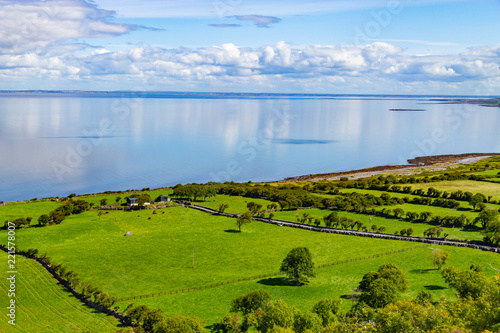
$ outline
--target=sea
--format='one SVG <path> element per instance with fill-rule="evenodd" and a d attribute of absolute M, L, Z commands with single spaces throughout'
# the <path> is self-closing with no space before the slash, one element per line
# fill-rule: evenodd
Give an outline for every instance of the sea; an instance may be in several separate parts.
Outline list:
<path fill-rule="evenodd" d="M 245 182 L 277 181 L 285 178 L 311 174 L 344 171 L 381 165 L 404 165 L 412 157 L 447 154 L 500 152 L 500 109 L 471 104 L 449 103 L 450 96 L 415 96 L 197 93 L 156 92 L 152 93 L 120 92 L 36 91 L 10 92 L 2 91 L 0 95 L 0 200 L 4 202 L 120 190 L 166 187 L 178 184 L 234 181 Z"/>

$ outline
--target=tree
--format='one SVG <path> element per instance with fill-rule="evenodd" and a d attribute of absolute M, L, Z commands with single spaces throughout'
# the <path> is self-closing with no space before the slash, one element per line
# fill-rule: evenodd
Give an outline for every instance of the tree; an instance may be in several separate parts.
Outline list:
<path fill-rule="evenodd" d="M 119 203 L 122 198 L 119 196 L 117 196 L 115 200 L 116 203 Z"/>
<path fill-rule="evenodd" d="M 108 199 L 104 198 L 100 200 L 100 205 L 103 206 L 107 204 L 107 200 Z"/>
<path fill-rule="evenodd" d="M 291 250 L 281 264 L 280 271 L 285 273 L 291 280 L 294 284 L 299 285 L 304 284 L 308 282 L 308 278 L 312 278 L 316 276 L 314 269 L 314 263 L 310 251 L 305 247 L 298 247 Z"/>
<path fill-rule="evenodd" d="M 296 308 L 285 303 L 282 299 L 270 303 L 264 308 L 264 312 L 261 316 L 259 321 L 257 327 L 261 332 L 266 333 L 270 331 L 273 327 L 277 326 L 283 328 L 292 328 L 295 320 L 295 316 L 300 312 Z"/>
<path fill-rule="evenodd" d="M 408 290 L 408 282 L 405 274 L 401 271 L 397 265 L 391 263 L 387 263 L 380 266 L 378 270 L 378 278 L 383 278 L 389 280 L 400 292 L 404 292 Z"/>
<path fill-rule="evenodd" d="M 150 195 L 145 193 L 140 195 L 136 198 L 136 202 L 138 205 L 138 206 L 142 207 L 144 206 L 146 202 L 151 202 L 151 198 Z"/>
<path fill-rule="evenodd" d="M 256 214 L 262 209 L 262 204 L 258 204 L 254 202 L 250 202 L 246 204 L 248 209 L 252 214 L 252 216 Z"/>
<path fill-rule="evenodd" d="M 483 194 L 478 193 L 474 195 L 468 200 L 469 204 L 473 206 L 474 209 L 476 209 L 477 204 L 484 202 L 486 199 Z"/>
<path fill-rule="evenodd" d="M 334 226 L 338 225 L 339 221 L 339 218 L 337 212 L 333 212 L 323 217 L 323 221 L 324 221 L 326 227 L 330 228 L 333 226 Z"/>
<path fill-rule="evenodd" d="M 44 226 L 48 224 L 48 222 L 49 224 L 51 220 L 50 217 L 46 214 L 41 215 L 38 219 L 38 223 L 40 226 Z"/>
<path fill-rule="evenodd" d="M 318 315 L 322 321 L 323 327 L 333 323 L 338 322 L 338 316 L 342 307 L 342 303 L 341 299 L 332 299 L 324 298 L 315 304 L 312 309 L 312 312 Z"/>
<path fill-rule="evenodd" d="M 201 333 L 206 332 L 204 328 L 203 323 L 199 318 L 195 316 L 190 316 L 176 315 L 171 317 L 166 318 L 160 321 L 158 325 L 154 327 L 154 331 L 151 332 L 160 333 Z"/>
<path fill-rule="evenodd" d="M 147 312 L 144 316 L 143 325 L 142 325 L 145 331 L 148 332 L 156 332 L 152 330 L 154 329 L 154 328 L 165 320 L 165 318 L 161 309 L 154 309 L 156 310 L 151 310 Z"/>
<path fill-rule="evenodd" d="M 433 299 L 433 296 L 431 292 L 427 290 L 421 290 L 417 295 L 416 299 L 415 300 L 419 303 L 432 303 Z"/>
<path fill-rule="evenodd" d="M 236 221 L 236 223 L 239 229 L 239 232 L 241 232 L 241 226 L 252 222 L 252 213 L 249 211 L 247 211 L 239 216 Z"/>
<path fill-rule="evenodd" d="M 397 218 L 401 216 L 401 218 L 404 214 L 404 210 L 400 208 L 396 208 L 392 211 L 394 212 L 394 216 Z"/>
<path fill-rule="evenodd" d="M 271 296 L 268 291 L 260 289 L 262 290 L 251 291 L 244 295 L 238 297 L 231 302 L 231 307 L 230 312 L 239 312 L 246 315 L 257 310 L 262 308 L 271 301 Z"/>
<path fill-rule="evenodd" d="M 141 323 L 145 317 L 145 315 L 151 310 L 145 305 L 139 305 L 139 306 L 131 308 L 126 312 L 128 317 L 134 322 L 137 323 Z"/>
<path fill-rule="evenodd" d="M 420 219 L 423 221 L 428 221 L 429 218 L 432 217 L 433 213 L 432 212 L 424 211 L 426 212 L 421 212 L 420 215 Z"/>
<path fill-rule="evenodd" d="M 429 258 L 433 263 L 434 268 L 435 270 L 437 265 L 438 270 L 441 270 L 442 266 L 446 264 L 446 262 L 449 258 L 449 253 L 440 249 L 435 249 L 430 255 L 429 253 Z"/>
<path fill-rule="evenodd" d="M 498 221 L 498 217 L 499 213 L 497 210 L 491 209 L 486 209 L 481 211 L 475 219 L 476 224 L 477 222 L 481 223 L 483 229 L 485 228 L 488 223 Z"/>
<path fill-rule="evenodd" d="M 211 333 L 239 333 L 243 331 L 239 327 L 243 325 L 239 322 L 241 321 L 241 316 L 238 314 L 229 314 L 225 316 L 224 316 L 221 321 L 213 324 L 211 328 Z"/>
<path fill-rule="evenodd" d="M 498 221 L 490 221 L 492 222 L 488 222 L 484 229 L 480 232 L 484 235 L 484 240 L 487 242 L 496 246 L 500 245 L 500 222 Z"/>
<path fill-rule="evenodd" d="M 470 270 L 459 271 L 453 267 L 446 267 L 441 273 L 449 287 L 457 290 L 458 293 L 461 298 L 472 297 L 473 299 L 477 299 L 489 291 L 495 290 L 494 282 L 487 277 L 481 272 Z"/>
<path fill-rule="evenodd" d="M 319 333 L 322 327 L 322 321 L 318 315 L 313 312 L 307 311 L 303 313 L 298 313 L 295 317 L 293 328 L 296 333 Z"/>
<path fill-rule="evenodd" d="M 104 216 L 104 212 L 101 210 L 100 209 L 97 213 L 97 214 L 99 218 L 100 219 L 103 214 Z"/>
<path fill-rule="evenodd" d="M 408 228 L 406 231 L 406 235 L 409 236 L 411 236 L 413 234 L 414 230 L 412 228 Z"/>
<path fill-rule="evenodd" d="M 399 297 L 399 292 L 395 285 L 390 281 L 386 279 L 382 278 L 378 278 L 371 283 L 367 291 L 362 292 L 360 300 L 364 302 L 370 306 L 376 308 L 380 308 L 384 307 L 389 304 L 397 301 Z"/>
<path fill-rule="evenodd" d="M 218 208 L 218 211 L 222 213 L 229 207 L 229 205 L 225 203 L 221 203 Z"/>

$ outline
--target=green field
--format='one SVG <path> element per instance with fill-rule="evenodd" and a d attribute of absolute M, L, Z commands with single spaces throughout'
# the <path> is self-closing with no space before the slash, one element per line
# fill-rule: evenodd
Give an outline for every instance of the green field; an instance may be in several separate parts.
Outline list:
<path fill-rule="evenodd" d="M 276 272 L 287 252 L 293 247 L 305 246 L 310 249 L 317 265 L 424 245 L 417 243 L 319 233 L 256 222 L 243 226 L 243 233 L 236 232 L 235 219 L 212 215 L 187 208 L 175 207 L 158 211 L 155 215 L 151 209 L 138 212 L 111 211 L 99 219 L 95 211 L 69 217 L 60 225 L 38 228 L 17 230 L 18 245 L 23 249 L 36 248 L 52 257 L 54 263 L 62 263 L 79 274 L 82 279 L 117 297 L 121 298 L 202 286 L 214 283 Z M 308 309 L 322 297 L 341 297 L 350 294 L 365 273 L 387 262 L 393 262 L 405 269 L 412 287 L 405 297 L 413 297 L 423 288 L 431 290 L 437 299 L 443 295 L 452 298 L 454 293 L 447 288 L 438 271 L 432 270 L 427 255 L 432 251 L 432 247 L 319 269 L 318 276 L 309 286 L 295 287 L 284 285 L 280 277 L 236 283 L 206 290 L 119 303 L 122 309 L 131 302 L 162 308 L 166 314 L 195 314 L 206 320 L 208 324 L 222 317 L 228 310 L 230 300 L 247 291 L 260 288 L 268 289 L 275 298 L 282 298 L 302 309 Z M 468 268 L 472 262 L 484 265 L 486 274 L 493 275 L 486 263 L 500 263 L 499 255 L 476 250 L 447 247 L 452 259 L 451 264 L 460 268 Z M 191 268 L 193 244 L 195 248 L 195 267 Z M 131 231 L 135 236 L 124 237 L 126 231 Z M 6 237 L 3 230 L 0 237 Z M 346 309 L 350 301 L 345 301 Z"/>
<path fill-rule="evenodd" d="M 119 305 L 125 306 L 132 302 L 137 305 L 145 304 L 153 308 L 163 308 L 166 315 L 187 314 L 193 314 L 204 319 L 207 326 L 213 323 L 229 312 L 231 300 L 250 291 L 260 289 L 268 290 L 274 299 L 281 298 L 303 311 L 311 309 L 314 304 L 323 298 L 342 298 L 344 311 L 348 311 L 352 304 L 349 295 L 353 295 L 360 281 L 365 273 L 371 270 L 377 270 L 380 265 L 387 263 L 395 263 L 402 269 L 404 268 L 409 281 L 410 290 L 401 297 L 406 298 L 415 298 L 418 292 L 425 289 L 431 291 L 436 302 L 444 297 L 450 300 L 455 299 L 455 291 L 449 288 L 441 276 L 439 271 L 434 270 L 427 256 L 436 246 L 429 247 L 367 260 L 353 262 L 317 269 L 317 277 L 311 280 L 310 284 L 299 287 L 289 285 L 280 277 L 235 283 L 210 289 L 123 302 Z M 488 275 L 494 274 L 487 264 L 500 262 L 497 254 L 482 252 L 471 249 L 444 247 L 438 247 L 449 252 L 451 259 L 450 264 L 461 269 L 468 269 L 473 262 L 484 266 L 484 273 Z M 355 246 L 365 246 L 365 243 L 356 238 L 351 244 Z M 365 251 L 366 255 L 373 252 Z"/>
<path fill-rule="evenodd" d="M 431 183 L 421 184 L 412 184 L 412 189 L 420 189 L 418 188 L 426 189 L 432 187 L 438 190 L 443 191 L 452 192 L 460 190 L 463 192 L 480 193 L 486 196 L 492 196 L 492 200 L 500 200 L 500 186 L 497 184 L 488 182 L 467 180 L 461 180 L 457 181 L 447 181 Z"/>
<path fill-rule="evenodd" d="M 242 213 L 248 210 L 247 203 L 254 202 L 262 205 L 262 209 L 266 209 L 267 205 L 274 203 L 271 201 L 262 199 L 237 196 L 221 195 L 217 195 L 216 197 L 208 198 L 204 201 L 200 202 L 196 202 L 196 204 L 202 206 L 217 210 L 220 204 L 224 203 L 230 206 L 224 211 L 227 213 L 237 214 Z"/>
<path fill-rule="evenodd" d="M 0 221 L 3 226 L 3 220 L 9 220 L 11 221 L 21 217 L 33 217 L 31 224 L 36 224 L 37 219 L 40 215 L 47 214 L 51 211 L 61 205 L 57 202 L 47 201 L 37 201 L 35 202 L 21 202 L 9 203 L 0 207 Z"/>
<path fill-rule="evenodd" d="M 252 290 L 267 289 L 275 300 L 281 298 L 303 311 L 308 310 L 322 298 L 342 298 L 345 312 L 353 305 L 352 297 L 364 274 L 386 263 L 396 263 L 406 274 L 411 288 L 401 297 L 413 298 L 422 290 L 430 290 L 436 302 L 443 298 L 456 300 L 455 291 L 447 287 L 439 271 L 434 270 L 428 256 L 437 247 L 450 253 L 448 265 L 467 270 L 473 263 L 482 266 L 486 275 L 491 276 L 496 272 L 488 266 L 500 267 L 499 254 L 466 248 L 430 245 L 421 243 L 323 233 L 285 227 L 254 221 L 238 230 L 236 219 L 210 214 L 193 209 L 178 206 L 154 210 L 126 211 L 108 211 L 99 218 L 97 209 L 67 217 L 61 224 L 37 228 L 17 229 L 16 244 L 23 250 L 35 248 L 51 257 L 53 263 L 64 264 L 68 270 L 75 271 L 82 280 L 122 300 L 117 303 L 121 311 L 131 303 L 162 309 L 166 315 L 195 315 L 203 319 L 207 326 L 221 319 L 229 310 L 231 300 Z M 61 287 L 44 268 L 34 261 L 17 256 L 18 324 L 15 329 L 2 320 L 0 332 L 115 332 L 121 327 L 116 320 L 88 308 Z M 307 247 L 311 252 L 316 266 L 347 260 L 347 262 L 316 269 L 317 277 L 305 286 L 292 286 L 277 272 L 283 259 L 291 249 L 300 246 Z M 411 184 L 412 190 L 433 188 L 449 192 L 460 190 L 492 196 L 494 200 L 500 200 L 500 185 L 491 182 L 469 181 L 449 181 Z M 40 215 L 49 213 L 62 203 L 46 200 L 12 203 L 0 206 L 0 216 L 5 220 L 31 216 L 34 224 Z M 432 225 L 376 216 L 339 211 L 338 215 L 370 225 L 384 226 L 388 235 L 398 230 L 412 228 L 415 236 L 420 236 Z M 378 210 L 401 208 L 406 212 L 432 212 L 434 216 L 458 216 L 462 214 L 473 220 L 478 214 L 467 202 L 461 202 L 459 209 L 409 204 L 373 207 Z M 253 201 L 265 209 L 272 201 L 238 196 L 219 195 L 195 203 L 216 210 L 221 203 L 228 204 L 227 213 L 241 213 L 247 211 L 247 203 Z M 101 199 L 107 199 L 107 204 L 115 204 L 117 196 L 121 204 L 128 195 L 147 193 L 154 199 L 159 195 L 172 195 L 172 189 L 153 190 L 76 196 L 99 207 Z M 273 218 L 296 222 L 296 217 L 306 213 L 320 219 L 332 211 L 312 208 L 275 212 Z M 482 240 L 484 236 L 478 231 L 442 227 L 448 238 Z M 221 286 L 154 297 L 149 295 L 211 285 L 219 282 L 228 282 Z M 339 189 L 343 192 L 355 192 L 380 196 L 382 191 L 359 189 Z M 7 231 L 0 230 L 0 243 L 7 244 Z M 451 171 L 442 170 L 433 173 L 427 171 L 416 177 L 430 176 Z M 494 176 L 499 170 L 487 170 L 473 173 Z M 415 197 L 410 194 L 387 192 L 393 197 Z M 453 169 L 469 173 L 473 165 Z M 0 293 L 7 294 L 7 283 L 1 282 Z M 316 197 L 333 198 L 330 194 L 310 193 Z M 148 297 L 134 300 L 122 299 L 138 296 Z M 488 208 L 499 209 L 498 205 L 487 204 Z M 7 262 L 6 254 L 2 252 L 1 259 Z M 0 278 L 5 281 L 5 268 Z M 132 232 L 134 236 L 123 236 L 127 232 Z M 271 274 L 267 279 L 256 277 Z M 269 184 L 277 187 L 282 184 Z"/>
<path fill-rule="evenodd" d="M 368 228 L 373 224 L 386 227 L 386 231 L 384 233 L 392 234 L 397 230 L 412 228 L 414 231 L 413 236 L 418 236 L 423 237 L 423 231 L 432 226 L 426 223 L 410 222 L 397 219 L 392 219 L 376 216 L 372 216 L 371 223 L 369 215 L 360 214 L 348 212 L 337 212 L 338 216 L 348 218 L 354 220 L 359 220 L 365 224 Z M 304 213 L 308 213 L 316 218 L 320 218 L 331 213 L 329 210 L 313 209 L 303 209 L 296 211 L 290 211 L 276 212 L 274 218 L 288 221 L 297 222 L 296 218 L 297 214 L 300 216 Z M 458 239 L 482 240 L 483 236 L 478 230 L 469 230 L 457 228 L 453 228 L 441 227 L 444 233 L 449 233 L 449 238 Z M 425 208 L 429 206 L 421 206 Z M 322 226 L 324 226 L 322 221 Z"/>
<path fill-rule="evenodd" d="M 39 264 L 33 260 L 27 259 L 16 255 L 16 287 L 17 291 L 16 298 L 16 326 L 7 323 L 7 318 L 3 313 L 5 313 L 6 302 L 2 301 L 2 319 L 0 323 L 0 332 L 26 332 L 33 333 L 38 332 L 51 333 L 55 332 L 68 333 L 84 332 L 91 329 L 95 332 L 116 332 L 121 324 L 113 318 L 105 315 L 87 307 L 67 291 Z M 6 283 L 6 270 L 2 269 L 0 288 L 2 300 L 6 300 L 8 287 Z M 7 263 L 7 254 L 0 250 L 0 257 L 3 263 Z"/>

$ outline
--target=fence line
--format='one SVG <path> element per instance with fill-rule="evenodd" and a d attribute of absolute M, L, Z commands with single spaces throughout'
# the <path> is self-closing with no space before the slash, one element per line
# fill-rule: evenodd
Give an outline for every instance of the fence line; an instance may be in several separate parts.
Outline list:
<path fill-rule="evenodd" d="M 225 281 L 203 286 L 184 289 L 180 289 L 176 290 L 158 293 L 128 297 L 120 299 L 117 302 L 127 301 L 148 298 L 170 295 L 185 293 L 195 291 L 203 290 L 213 288 L 224 285 L 241 282 L 271 277 L 276 276 L 283 275 L 282 271 L 277 273 L 273 273 L 255 276 Z M 350 259 L 343 260 L 325 264 L 317 266 L 318 269 L 326 267 L 338 265 L 353 262 L 370 259 L 377 258 L 382 256 L 410 251 L 428 247 L 430 245 L 423 245 L 404 249 L 390 251 L 373 255 Z"/>
<path fill-rule="evenodd" d="M 401 236 L 363 231 L 359 231 L 343 229 L 336 229 L 332 228 L 308 225 L 288 221 L 258 217 L 253 217 L 253 220 L 275 225 L 291 227 L 303 229 L 311 231 L 331 233 L 346 235 L 359 236 L 373 238 L 389 239 L 424 243 L 436 245 L 443 245 L 459 247 L 467 247 L 491 252 L 500 253 L 500 248 L 459 241 L 453 241 L 441 239 L 429 238 L 424 238 L 413 236 Z M 237 218 L 239 214 L 222 213 L 216 210 L 182 201 L 175 201 L 186 207 L 199 210 L 204 212 L 228 217 Z"/>

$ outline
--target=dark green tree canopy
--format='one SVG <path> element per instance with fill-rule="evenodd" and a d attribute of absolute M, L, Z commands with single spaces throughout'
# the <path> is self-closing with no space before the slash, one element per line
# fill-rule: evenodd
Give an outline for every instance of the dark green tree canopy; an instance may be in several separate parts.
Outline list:
<path fill-rule="evenodd" d="M 316 276 L 314 269 L 314 263 L 310 252 L 308 248 L 302 247 L 298 247 L 291 250 L 283 261 L 281 265 L 280 271 L 285 273 L 291 280 L 294 284 L 299 285 L 309 282 L 308 278 L 312 278 Z"/>
<path fill-rule="evenodd" d="M 244 295 L 238 297 L 231 302 L 231 312 L 240 312 L 245 315 L 249 313 L 253 312 L 263 307 L 263 306 L 271 301 L 271 296 L 268 291 L 264 290 L 255 290 L 257 291 L 252 291 Z"/>
<path fill-rule="evenodd" d="M 361 294 L 360 300 L 364 302 L 370 306 L 376 308 L 381 308 L 387 306 L 388 304 L 395 303 L 399 298 L 399 294 L 398 289 L 392 281 L 382 278 L 380 278 L 375 280 L 370 284 L 369 289 Z"/>

